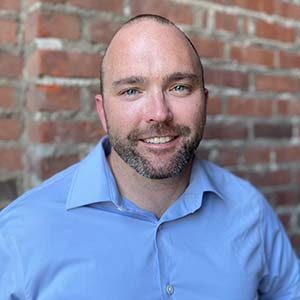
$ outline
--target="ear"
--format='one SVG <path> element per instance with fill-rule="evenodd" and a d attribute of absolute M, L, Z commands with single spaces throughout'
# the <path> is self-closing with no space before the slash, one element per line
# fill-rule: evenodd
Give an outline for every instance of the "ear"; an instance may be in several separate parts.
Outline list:
<path fill-rule="evenodd" d="M 104 103 L 102 95 L 99 94 L 95 96 L 96 106 L 99 118 L 103 128 L 107 134 L 107 124 L 104 109 Z"/>
<path fill-rule="evenodd" d="M 209 94 L 209 92 L 207 88 L 204 88 L 205 101 L 207 102 Z"/>
<path fill-rule="evenodd" d="M 204 102 L 205 108 L 206 109 L 209 96 L 209 92 L 208 89 L 204 88 L 203 94 L 204 98 Z"/>
<path fill-rule="evenodd" d="M 203 117 L 204 121 L 203 119 L 204 124 L 206 123 L 207 111 L 207 107 L 208 103 L 209 93 L 208 89 L 204 88 L 204 108 Z"/>

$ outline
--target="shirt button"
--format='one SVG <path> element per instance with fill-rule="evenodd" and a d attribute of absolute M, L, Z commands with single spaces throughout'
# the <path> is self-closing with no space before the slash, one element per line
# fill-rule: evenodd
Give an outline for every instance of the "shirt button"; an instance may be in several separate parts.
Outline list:
<path fill-rule="evenodd" d="M 166 292 L 168 295 L 172 295 L 174 293 L 174 289 L 173 285 L 169 284 L 167 285 L 166 286 Z"/>

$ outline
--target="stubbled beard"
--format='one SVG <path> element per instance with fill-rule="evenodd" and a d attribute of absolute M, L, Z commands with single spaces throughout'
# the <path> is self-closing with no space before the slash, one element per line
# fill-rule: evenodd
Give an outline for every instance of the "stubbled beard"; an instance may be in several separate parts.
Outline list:
<path fill-rule="evenodd" d="M 126 139 L 122 139 L 111 133 L 110 127 L 108 130 L 109 139 L 112 147 L 122 159 L 138 173 L 143 176 L 150 179 L 163 179 L 175 177 L 181 174 L 184 168 L 187 164 L 194 156 L 201 139 L 200 135 L 188 138 L 191 134 L 191 130 L 189 127 L 180 125 L 172 126 L 161 123 L 153 124 L 147 130 L 147 134 L 152 136 L 169 135 L 174 135 L 183 137 L 187 137 L 186 141 L 172 157 L 169 161 L 166 161 L 164 166 L 160 167 L 154 167 L 149 159 L 137 151 L 137 146 L 139 139 L 139 137 L 146 133 L 145 131 L 141 132 L 138 130 L 134 130 L 128 135 Z"/>

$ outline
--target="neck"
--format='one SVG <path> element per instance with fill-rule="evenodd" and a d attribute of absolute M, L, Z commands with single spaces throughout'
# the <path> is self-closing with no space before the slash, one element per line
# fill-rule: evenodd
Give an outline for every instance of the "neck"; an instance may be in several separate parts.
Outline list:
<path fill-rule="evenodd" d="M 128 199 L 142 209 L 152 212 L 159 218 L 167 209 L 184 191 L 188 185 L 191 171 L 192 161 L 187 165 L 179 176 L 165 179 L 149 179 L 139 174 L 121 159 L 116 152 L 112 148 L 112 153 L 107 157 L 118 186 L 120 194 Z"/>

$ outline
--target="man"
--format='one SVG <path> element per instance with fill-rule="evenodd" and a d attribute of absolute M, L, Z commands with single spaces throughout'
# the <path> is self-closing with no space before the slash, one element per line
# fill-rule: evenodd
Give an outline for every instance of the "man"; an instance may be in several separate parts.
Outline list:
<path fill-rule="evenodd" d="M 124 300 L 142 299 L 215 300 L 247 300 L 260 299 L 285 300 L 300 299 L 300 266 L 282 227 L 266 200 L 249 184 L 211 163 L 194 159 L 194 153 L 202 137 L 205 123 L 207 92 L 204 88 L 202 66 L 195 49 L 185 35 L 173 23 L 159 16 L 141 15 L 129 21 L 116 33 L 108 47 L 101 68 L 101 93 L 96 98 L 97 108 L 102 125 L 108 134 L 84 160 L 51 178 L 39 187 L 23 195 L 0 214 L 0 299 L 53 300 L 79 299 Z"/>

